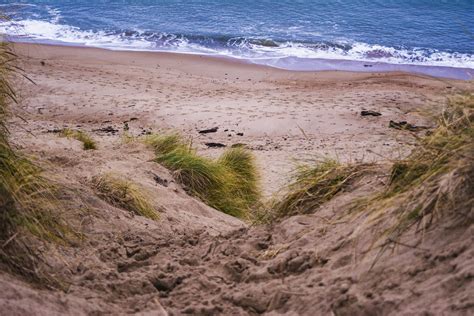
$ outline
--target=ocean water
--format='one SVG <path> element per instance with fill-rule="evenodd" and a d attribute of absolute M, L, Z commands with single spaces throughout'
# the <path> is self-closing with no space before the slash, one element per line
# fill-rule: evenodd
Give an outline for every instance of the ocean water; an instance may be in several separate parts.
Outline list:
<path fill-rule="evenodd" d="M 121 50 L 166 51 L 223 56 L 247 60 L 251 62 L 298 70 L 329 69 L 359 66 L 364 68 L 382 65 L 388 70 L 396 70 L 402 65 L 415 66 L 417 70 L 427 66 L 462 68 L 472 75 L 474 67 L 474 0 L 274 0 L 186 0 L 85 1 L 44 0 L 40 1 L 0 1 L 0 10 L 11 19 L 0 23 L 0 31 L 19 41 L 81 45 Z"/>

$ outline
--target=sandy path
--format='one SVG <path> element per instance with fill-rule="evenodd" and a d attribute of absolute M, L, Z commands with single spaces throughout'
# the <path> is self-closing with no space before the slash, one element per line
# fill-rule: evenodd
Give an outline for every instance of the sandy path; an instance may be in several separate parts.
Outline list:
<path fill-rule="evenodd" d="M 292 72 L 198 56 L 155 53 L 115 52 L 96 49 L 18 44 L 14 48 L 24 58 L 23 67 L 37 86 L 25 83 L 22 89 L 23 108 L 33 120 L 28 123 L 31 133 L 41 133 L 47 130 L 64 126 L 79 127 L 106 141 L 112 137 L 119 138 L 125 121 L 129 121 L 130 133 L 137 135 L 150 131 L 177 130 L 189 137 L 204 155 L 217 156 L 222 150 L 206 148 L 205 142 L 220 142 L 228 146 L 238 143 L 247 144 L 254 152 L 261 168 L 264 191 L 269 196 L 287 183 L 289 174 L 297 162 L 329 157 L 345 161 L 367 161 L 396 158 L 406 153 L 406 143 L 410 141 L 404 133 L 388 128 L 388 122 L 405 120 L 415 124 L 427 124 L 419 111 L 437 108 L 445 93 L 468 86 L 466 82 L 443 80 L 408 74 L 370 74 L 335 72 Z M 111 125 L 120 131 L 115 136 L 100 134 L 91 131 Z M 360 117 L 362 108 L 382 112 L 381 117 Z M 197 130 L 218 126 L 218 133 L 200 135 Z"/>

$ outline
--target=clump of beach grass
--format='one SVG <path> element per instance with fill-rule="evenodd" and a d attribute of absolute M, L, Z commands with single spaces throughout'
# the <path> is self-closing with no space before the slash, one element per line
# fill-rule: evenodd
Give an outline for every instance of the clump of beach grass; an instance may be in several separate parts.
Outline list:
<path fill-rule="evenodd" d="M 7 43 L 0 43 L 0 50 L 0 263 L 9 270 L 22 275 L 45 285 L 54 283 L 52 278 L 39 267 L 39 262 L 43 260 L 41 254 L 31 246 L 30 236 L 36 236 L 38 239 L 64 243 L 72 232 L 54 211 L 60 207 L 55 194 L 55 189 L 42 175 L 42 170 L 24 156 L 15 152 L 8 140 L 9 133 L 6 125 L 6 121 L 9 115 L 9 106 L 11 102 L 16 102 L 15 93 L 10 84 L 10 76 L 22 71 L 14 65 L 15 57 Z"/>
<path fill-rule="evenodd" d="M 20 227 L 25 228 L 35 235 L 43 239 L 61 240 L 64 236 L 65 231 L 58 221 L 54 219 L 52 211 L 58 207 L 57 199 L 54 194 L 55 188 L 41 174 L 41 169 L 35 165 L 29 160 L 16 153 L 4 143 L 2 142 L 0 156 L 0 172 L 2 179 L 0 190 L 1 195 L 0 200 L 0 204 L 2 207 L 2 231 L 8 234 L 8 230 L 11 229 L 10 233 Z"/>
<path fill-rule="evenodd" d="M 418 139 L 418 145 L 408 157 L 393 164 L 386 190 L 375 195 L 358 204 L 353 211 L 357 214 L 365 214 L 366 219 L 353 234 L 357 235 L 364 233 L 368 227 L 381 226 L 378 246 L 380 250 L 374 264 L 392 243 L 396 243 L 408 229 L 415 226 L 417 231 L 424 231 L 439 219 L 444 218 L 449 215 L 452 220 L 451 225 L 468 225 L 474 221 L 474 210 L 472 206 L 474 202 L 474 93 L 450 97 L 447 106 L 439 117 L 437 127 L 425 136 Z"/>
<path fill-rule="evenodd" d="M 183 149 L 185 150 L 190 148 L 191 146 L 186 145 L 181 136 L 176 133 L 171 134 L 163 135 L 156 134 L 150 135 L 145 138 L 145 143 L 152 147 L 154 150 L 156 155 L 164 155 L 176 150 Z"/>
<path fill-rule="evenodd" d="M 97 145 L 95 141 L 93 140 L 91 136 L 84 132 L 79 130 L 74 130 L 67 128 L 61 130 L 60 135 L 62 137 L 72 138 L 82 142 L 84 151 L 85 150 L 93 150 L 97 149 Z"/>
<path fill-rule="evenodd" d="M 474 99 L 473 94 L 455 96 L 451 98 L 447 107 L 440 116 L 438 120 L 438 127 L 427 136 L 423 138 L 419 139 L 419 144 L 415 150 L 405 159 L 395 162 L 392 169 L 390 182 L 390 186 L 386 193 L 388 195 L 403 192 L 422 183 L 431 177 L 444 173 L 455 166 L 455 162 L 465 157 L 467 153 L 472 147 L 474 131 L 473 127 Z"/>
<path fill-rule="evenodd" d="M 145 141 L 154 149 L 156 156 L 156 161 L 172 171 L 175 179 L 184 186 L 189 193 L 199 198 L 210 206 L 230 215 L 242 218 L 248 218 L 250 210 L 257 205 L 260 198 L 259 180 L 253 156 L 250 152 L 242 148 L 233 148 L 226 151 L 219 159 L 215 160 L 200 156 L 196 153 L 191 144 L 187 144 L 177 133 L 168 135 L 151 135 Z"/>
<path fill-rule="evenodd" d="M 271 208 L 271 216 L 278 218 L 291 216 L 301 214 L 310 214 L 316 212 L 321 205 L 329 201 L 337 194 L 343 191 L 355 182 L 354 181 L 367 172 L 372 165 L 365 164 L 353 165 L 345 165 L 329 158 L 314 166 L 308 165 L 299 166 L 295 174 L 293 182 L 288 186 L 286 195 L 274 202 Z"/>
<path fill-rule="evenodd" d="M 474 94 L 470 93 L 451 97 L 446 108 L 439 117 L 438 126 L 424 137 L 418 137 L 418 144 L 408 157 L 393 163 L 386 189 L 366 199 L 356 201 L 354 209 L 361 213 L 368 212 L 372 213 L 368 220 L 382 217 L 388 213 L 396 216 L 395 224 L 386 232 L 399 234 L 415 223 L 423 222 L 423 227 L 432 222 L 434 217 L 440 216 L 443 208 L 454 209 L 466 208 L 472 201 L 473 186 L 472 175 L 474 167 L 474 131 L 473 127 L 474 111 Z M 373 164 L 361 164 L 343 165 L 331 160 L 326 160 L 314 167 L 304 166 L 298 169 L 293 183 L 289 185 L 287 193 L 271 207 L 273 215 L 278 217 L 312 213 L 320 206 L 352 184 L 354 180 L 374 169 Z"/>
<path fill-rule="evenodd" d="M 390 198 L 397 194 L 406 193 L 416 196 L 417 206 L 404 207 L 401 217 L 419 220 L 431 216 L 428 222 L 432 222 L 433 216 L 440 216 L 442 211 L 442 205 L 454 204 L 455 208 L 459 208 L 467 202 L 472 202 L 473 196 L 467 196 L 465 201 L 452 202 L 463 196 L 462 192 L 467 189 L 474 193 L 473 181 L 471 176 L 474 170 L 474 93 L 450 97 L 447 108 L 443 111 L 438 120 L 438 127 L 427 136 L 419 140 L 419 145 L 407 158 L 395 163 L 392 168 L 389 188 L 379 198 L 383 199 Z M 413 204 L 412 199 L 407 199 L 408 204 Z M 463 183 L 463 188 L 458 187 L 459 183 Z"/>
<path fill-rule="evenodd" d="M 159 219 L 159 215 L 141 189 L 134 183 L 115 174 L 108 173 L 103 175 L 94 177 L 92 181 L 93 187 L 99 197 L 112 205 L 129 211 L 135 214 L 155 220 Z"/>
<path fill-rule="evenodd" d="M 235 186 L 235 193 L 240 195 L 241 197 L 247 205 L 256 205 L 259 201 L 260 197 L 258 173 L 255 162 L 254 157 L 250 151 L 241 147 L 237 147 L 226 150 L 219 158 L 218 163 L 219 164 L 229 169 L 234 175 L 236 181 Z"/>
<path fill-rule="evenodd" d="M 130 132 L 125 131 L 121 136 L 121 143 L 124 144 L 128 144 L 132 143 L 136 141 L 136 137 L 129 133 Z"/>

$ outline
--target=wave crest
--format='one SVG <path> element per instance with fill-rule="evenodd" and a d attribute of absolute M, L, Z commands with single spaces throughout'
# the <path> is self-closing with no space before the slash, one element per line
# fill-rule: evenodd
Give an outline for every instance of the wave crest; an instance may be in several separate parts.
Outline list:
<path fill-rule="evenodd" d="M 474 54 L 447 52 L 420 48 L 410 49 L 402 47 L 390 47 L 357 42 L 352 43 L 342 42 L 325 42 L 309 43 L 281 41 L 265 38 L 213 36 L 189 36 L 176 34 L 134 30 L 101 31 L 85 30 L 70 25 L 60 24 L 61 16 L 59 11 L 51 9 L 49 21 L 30 19 L 15 21 L 5 21 L 0 24 L 0 31 L 20 41 L 45 41 L 90 46 L 110 49 L 123 50 L 171 51 L 200 54 L 221 55 L 244 59 L 254 60 L 274 58 L 333 59 L 388 63 L 395 64 L 407 64 L 433 66 L 443 66 L 474 69 Z"/>

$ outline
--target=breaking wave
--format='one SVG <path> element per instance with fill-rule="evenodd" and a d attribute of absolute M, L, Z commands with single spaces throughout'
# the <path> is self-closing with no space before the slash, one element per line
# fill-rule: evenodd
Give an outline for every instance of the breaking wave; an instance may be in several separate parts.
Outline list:
<path fill-rule="evenodd" d="M 253 61 L 284 58 L 346 60 L 430 66 L 443 66 L 474 69 L 474 54 L 461 53 L 422 48 L 389 47 L 358 42 L 341 41 L 337 42 L 295 42 L 279 39 L 223 36 L 202 36 L 151 32 L 138 30 L 84 30 L 74 26 L 63 24 L 60 12 L 55 9 L 48 9 L 49 19 L 30 19 L 5 21 L 0 23 L 0 32 L 17 41 L 58 43 L 89 46 L 116 50 L 161 51 L 226 56 Z"/>

